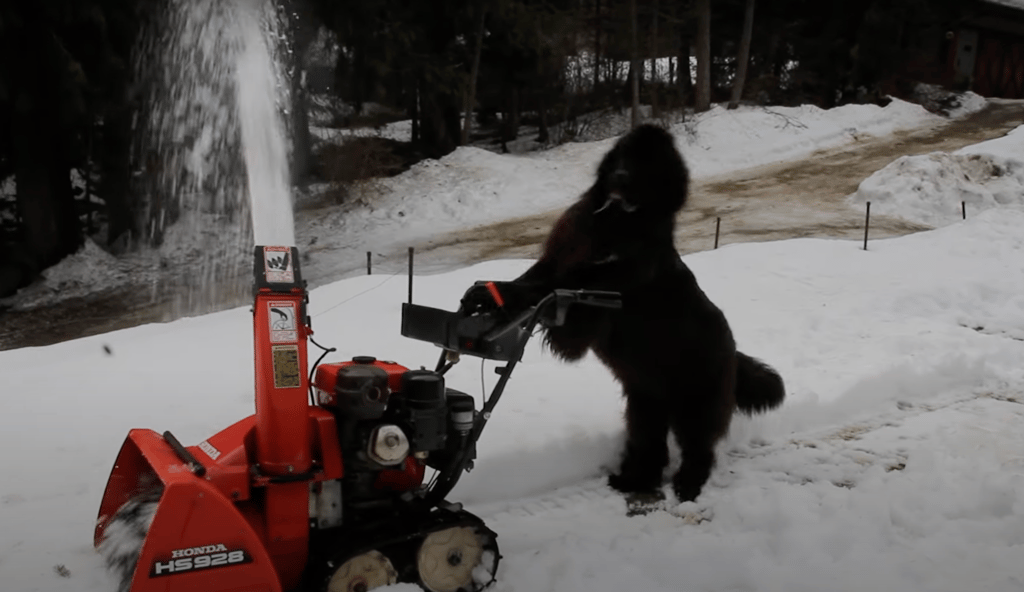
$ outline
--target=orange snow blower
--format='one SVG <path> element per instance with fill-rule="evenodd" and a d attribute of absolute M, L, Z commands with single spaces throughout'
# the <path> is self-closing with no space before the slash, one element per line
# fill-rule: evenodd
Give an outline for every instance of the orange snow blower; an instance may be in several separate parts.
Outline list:
<path fill-rule="evenodd" d="M 411 582 L 433 592 L 479 591 L 494 581 L 499 558 L 495 534 L 477 517 L 444 499 L 475 459 L 475 445 L 537 323 L 557 324 L 571 303 L 618 307 L 618 294 L 580 291 L 557 291 L 514 319 L 494 313 L 449 312 L 407 303 L 402 306 L 402 335 L 436 344 L 443 349 L 435 371 L 417 370 L 368 357 L 317 365 L 307 378 L 307 341 L 312 332 L 305 308 L 308 298 L 295 247 L 256 246 L 254 270 L 254 310 L 255 413 L 194 446 L 184 446 L 169 432 L 131 429 L 117 457 L 101 502 L 93 541 L 119 579 L 121 592 L 264 592 L 303 591 L 360 592 L 399 582 Z M 461 353 L 505 362 L 496 385 L 478 412 L 473 396 L 445 387 L 443 376 Z"/>

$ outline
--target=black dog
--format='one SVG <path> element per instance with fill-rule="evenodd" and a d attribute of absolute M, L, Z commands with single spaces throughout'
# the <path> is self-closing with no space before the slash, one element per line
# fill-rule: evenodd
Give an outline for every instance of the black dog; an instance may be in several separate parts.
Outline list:
<path fill-rule="evenodd" d="M 673 239 L 676 213 L 684 206 L 688 193 L 689 174 L 670 134 L 657 126 L 642 125 L 620 139 L 601 162 L 594 185 L 558 219 L 537 262 L 515 281 L 495 283 L 509 315 L 533 305 L 555 288 L 608 290 L 622 293 L 621 310 L 570 307 L 564 325 L 545 327 L 545 342 L 560 359 L 576 360 L 592 349 L 621 382 L 626 400 L 627 442 L 619 473 L 609 476 L 609 486 L 623 492 L 652 492 L 660 487 L 663 469 L 668 463 L 667 434 L 671 430 L 683 451 L 683 463 L 671 481 L 680 501 L 695 500 L 709 476 L 715 460 L 714 446 L 726 433 L 735 409 L 751 414 L 780 406 L 784 397 L 783 379 L 771 367 L 737 351 L 729 325 L 722 312 L 705 295 L 675 249 Z M 466 310 L 497 306 L 484 285 L 471 288 L 462 301 Z"/>

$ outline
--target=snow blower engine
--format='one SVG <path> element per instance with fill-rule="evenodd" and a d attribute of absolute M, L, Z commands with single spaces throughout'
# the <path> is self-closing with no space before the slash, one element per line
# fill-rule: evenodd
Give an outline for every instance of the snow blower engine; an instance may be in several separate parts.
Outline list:
<path fill-rule="evenodd" d="M 537 323 L 558 324 L 570 304 L 619 307 L 617 293 L 558 290 L 513 319 L 498 308 L 489 313 L 451 312 L 407 303 L 402 306 L 402 335 L 436 344 L 443 349 L 435 370 L 416 370 L 368 356 L 316 365 L 308 376 L 306 344 L 312 332 L 306 310 L 307 296 L 295 247 L 256 246 L 253 318 L 255 381 L 255 413 L 193 446 L 184 446 L 169 432 L 131 429 L 117 457 L 101 502 L 93 541 L 119 580 L 120 592 L 358 592 L 406 581 L 433 592 L 479 591 L 494 581 L 499 558 L 496 535 L 478 518 L 445 498 L 475 459 L 475 445 Z M 505 362 L 495 386 L 478 411 L 474 397 L 445 386 L 444 376 L 461 354 Z"/>

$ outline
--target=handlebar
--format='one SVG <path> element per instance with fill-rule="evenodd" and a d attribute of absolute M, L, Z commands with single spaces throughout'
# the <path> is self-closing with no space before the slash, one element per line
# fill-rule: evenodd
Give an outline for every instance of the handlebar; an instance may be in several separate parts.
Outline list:
<path fill-rule="evenodd" d="M 454 312 L 408 303 L 403 304 L 401 332 L 403 336 L 432 343 L 447 350 L 488 359 L 503 361 L 518 360 L 536 325 L 544 319 L 545 325 L 558 326 L 564 323 L 569 307 L 575 304 L 611 309 L 622 308 L 621 295 L 616 292 L 589 290 L 556 289 L 529 308 L 512 318 L 506 318 L 501 310 L 482 313 L 468 314 L 462 310 Z M 554 305 L 553 315 L 547 312 Z"/>

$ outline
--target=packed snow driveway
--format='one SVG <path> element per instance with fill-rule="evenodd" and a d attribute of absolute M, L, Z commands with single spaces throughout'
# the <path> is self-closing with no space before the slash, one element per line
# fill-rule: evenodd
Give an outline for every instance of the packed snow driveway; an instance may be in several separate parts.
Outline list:
<path fill-rule="evenodd" d="M 818 151 L 808 157 L 704 178 L 696 171 L 690 200 L 680 217 L 676 240 L 681 254 L 714 249 L 717 218 L 721 218 L 719 245 L 805 237 L 863 239 L 865 214 L 847 205 L 843 198 L 855 192 L 862 181 L 901 156 L 953 150 L 1004 135 L 1024 123 L 1024 108 L 1020 102 L 992 99 L 983 110 L 958 119 L 879 137 L 864 137 L 838 148 Z M 464 265 L 487 259 L 536 257 L 541 243 L 562 209 L 532 215 L 437 236 L 419 248 L 418 260 L 427 265 Z M 931 227 L 892 217 L 871 215 L 870 238 L 901 236 Z M 959 211 L 950 211 L 950 221 L 956 221 Z"/>

